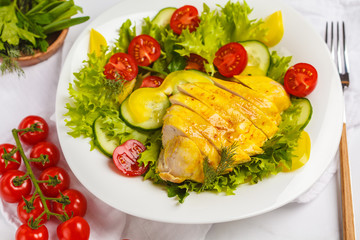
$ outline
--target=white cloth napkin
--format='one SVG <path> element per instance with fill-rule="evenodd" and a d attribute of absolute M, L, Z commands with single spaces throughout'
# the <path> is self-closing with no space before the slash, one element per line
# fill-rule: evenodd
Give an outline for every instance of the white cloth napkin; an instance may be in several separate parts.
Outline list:
<path fill-rule="evenodd" d="M 71 29 L 63 48 L 50 59 L 33 67 L 24 68 L 27 77 L 19 79 L 15 74 L 0 77 L 0 103 L 1 117 L 0 142 L 12 142 L 11 129 L 17 126 L 21 119 L 28 115 L 41 115 L 49 122 L 51 134 L 48 140 L 53 142 L 59 146 L 54 122 L 51 117 L 55 110 L 55 98 L 58 78 L 63 61 L 77 35 L 83 27 L 79 26 Z M 107 205 L 85 189 L 71 172 L 63 156 L 59 165 L 67 170 L 71 177 L 71 187 L 79 190 L 84 193 L 88 201 L 88 210 L 85 217 L 91 226 L 91 239 L 103 239 L 110 240 L 115 239 L 168 240 L 177 240 L 184 239 L 203 240 L 212 224 L 196 225 L 186 225 L 162 223 L 146 220 L 125 214 Z M 287 2 L 292 5 L 298 10 L 323 34 L 326 20 L 337 20 L 336 18 L 344 20 L 353 20 L 346 22 L 347 28 L 357 32 L 353 36 L 360 36 L 360 15 L 360 2 L 355 0 L 319 0 L 315 2 L 310 0 L 288 0 Z M 351 87 L 345 94 L 348 132 L 360 123 L 360 112 L 356 110 L 355 104 L 360 100 L 359 92 L 360 84 L 352 80 Z M 322 191 L 337 170 L 338 155 L 328 169 L 314 186 L 306 193 L 294 201 L 304 203 L 312 200 Z M 8 221 L 14 225 L 14 231 L 20 224 L 16 212 L 16 205 L 0 201 L 0 212 Z M 357 43 L 358 40 L 349 33 L 347 41 L 349 49 L 354 49 L 349 53 L 350 63 L 356 64 L 355 59 L 360 55 L 360 50 Z M 53 221 L 47 224 L 50 234 L 50 239 L 56 239 L 56 227 L 59 222 Z M 101 11 L 95 8 L 87 9 L 85 2 L 80 2 L 87 14 L 96 17 Z M 350 66 L 352 79 L 359 78 L 360 71 L 355 66 Z M 344 9 L 349 10 L 345 16 Z M 335 19 L 331 18 L 327 16 L 335 16 Z M 30 152 L 27 147 L 26 152 Z M 327 9 L 326 13 L 323 9 Z"/>

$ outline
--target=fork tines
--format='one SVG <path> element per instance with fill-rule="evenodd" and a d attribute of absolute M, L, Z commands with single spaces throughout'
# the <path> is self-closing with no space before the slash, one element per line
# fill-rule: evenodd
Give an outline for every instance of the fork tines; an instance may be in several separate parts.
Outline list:
<path fill-rule="evenodd" d="M 325 37 L 325 41 L 330 49 L 332 57 L 337 67 L 341 81 L 343 87 L 349 86 L 349 66 L 348 62 L 346 42 L 345 31 L 345 25 L 343 20 L 341 23 L 337 22 L 336 23 L 332 22 L 326 22 Z M 336 25 L 336 28 L 333 27 Z"/>

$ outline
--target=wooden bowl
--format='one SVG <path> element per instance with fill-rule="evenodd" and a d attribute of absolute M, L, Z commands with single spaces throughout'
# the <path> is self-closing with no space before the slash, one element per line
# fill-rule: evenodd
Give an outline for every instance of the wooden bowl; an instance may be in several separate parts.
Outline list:
<path fill-rule="evenodd" d="M 42 52 L 37 50 L 34 55 L 27 56 L 23 56 L 16 59 L 16 61 L 20 64 L 18 65 L 22 67 L 34 65 L 46 60 L 56 53 L 58 49 L 62 46 L 67 35 L 69 29 L 65 29 L 60 32 L 57 32 L 49 35 L 47 41 L 49 42 L 49 46 L 46 52 Z"/>

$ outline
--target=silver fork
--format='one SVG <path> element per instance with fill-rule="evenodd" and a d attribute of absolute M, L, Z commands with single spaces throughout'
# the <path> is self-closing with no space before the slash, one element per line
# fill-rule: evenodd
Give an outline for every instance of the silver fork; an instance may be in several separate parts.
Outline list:
<path fill-rule="evenodd" d="M 334 32 L 334 22 L 326 23 L 325 37 L 325 41 L 328 45 L 332 54 L 332 57 L 337 67 L 343 88 L 348 87 L 350 82 L 349 75 L 349 68 L 346 43 L 345 24 L 342 20 L 342 27 L 340 27 L 340 23 L 336 21 L 336 29 Z M 336 43 L 333 43 L 335 39 Z M 330 40 L 327 38 L 330 37 Z"/>
<path fill-rule="evenodd" d="M 351 188 L 350 168 L 349 164 L 348 155 L 347 141 L 346 134 L 346 126 L 345 111 L 344 114 L 344 118 L 342 134 L 339 148 L 340 150 L 340 164 L 341 186 L 342 214 L 342 224 L 343 240 L 355 240 L 354 218 L 352 197 Z M 340 28 L 339 22 L 336 23 L 336 29 L 334 29 L 334 24 L 332 21 L 329 25 L 328 21 L 326 24 L 325 37 L 325 41 L 328 45 L 330 49 L 332 57 L 337 67 L 343 89 L 349 86 L 349 67 L 347 53 L 345 31 L 345 25 L 343 21 Z"/>

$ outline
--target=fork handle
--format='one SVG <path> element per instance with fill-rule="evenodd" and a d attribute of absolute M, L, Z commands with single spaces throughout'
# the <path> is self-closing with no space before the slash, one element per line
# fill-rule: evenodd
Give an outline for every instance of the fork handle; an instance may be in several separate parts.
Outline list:
<path fill-rule="evenodd" d="M 342 208 L 343 240 L 355 240 L 354 218 L 353 211 L 353 206 L 351 188 L 350 169 L 349 165 L 348 152 L 347 142 L 346 129 L 346 123 L 343 123 L 343 127 L 341 139 L 340 144 L 340 160 L 341 182 L 342 204 Z"/>

